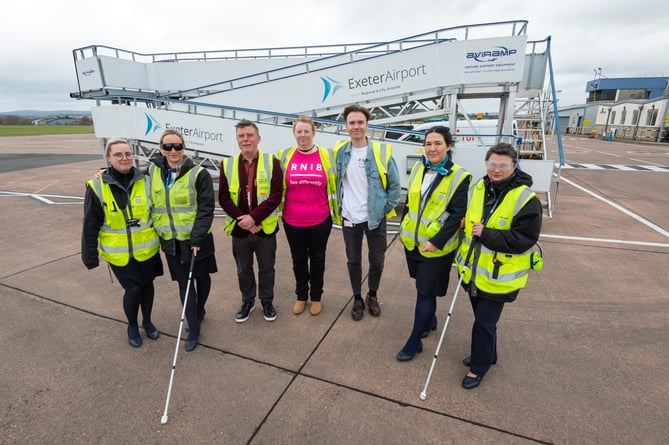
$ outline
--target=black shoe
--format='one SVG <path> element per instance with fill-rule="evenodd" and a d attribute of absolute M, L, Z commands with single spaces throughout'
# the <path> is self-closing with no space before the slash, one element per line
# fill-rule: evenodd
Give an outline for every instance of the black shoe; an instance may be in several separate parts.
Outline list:
<path fill-rule="evenodd" d="M 470 356 L 463 359 L 463 365 L 467 366 L 467 367 L 471 366 L 471 358 Z M 495 365 L 497 363 L 497 359 L 495 359 L 492 363 L 492 365 Z"/>
<path fill-rule="evenodd" d="M 377 296 L 372 296 L 369 294 L 367 294 L 366 301 L 370 315 L 374 317 L 379 317 L 381 313 L 381 310 L 378 301 Z"/>
<path fill-rule="evenodd" d="M 197 337 L 193 339 L 187 339 L 185 343 L 185 350 L 189 352 L 194 350 L 197 347 L 198 343 L 198 337 Z"/>
<path fill-rule="evenodd" d="M 151 321 L 143 321 L 143 326 L 147 335 L 147 337 L 153 340 L 159 339 L 160 335 L 160 334 L 156 327 L 153 325 Z"/>
<path fill-rule="evenodd" d="M 235 321 L 239 323 L 246 322 L 244 321 L 248 320 L 250 313 L 255 309 L 254 301 L 247 302 L 243 302 L 240 308 L 235 317 Z"/>
<path fill-rule="evenodd" d="M 267 321 L 272 321 L 276 320 L 277 316 L 277 313 L 271 301 L 267 301 L 269 302 L 262 302 L 263 312 L 264 319 Z"/>
<path fill-rule="evenodd" d="M 365 304 L 364 303 L 362 299 L 354 299 L 353 307 L 352 308 L 351 315 L 353 320 L 358 321 L 362 319 L 364 315 Z"/>
<path fill-rule="evenodd" d="M 415 356 L 415 354 L 411 355 L 405 353 L 403 348 L 398 354 L 397 353 L 396 359 L 401 362 L 408 361 L 412 360 Z M 423 350 L 423 346 L 422 341 L 418 344 L 417 353 L 421 353 Z"/>
<path fill-rule="evenodd" d="M 462 383 L 462 387 L 466 389 L 472 389 L 478 386 L 482 380 L 482 376 L 478 376 L 473 378 L 466 375 L 463 380 Z"/>
<path fill-rule="evenodd" d="M 142 340 L 140 335 L 138 326 L 128 326 L 127 330 L 128 338 L 128 342 L 131 346 L 136 348 L 141 346 L 142 342 Z"/>
<path fill-rule="evenodd" d="M 432 330 L 432 331 L 436 331 L 438 323 L 436 315 L 433 320 L 433 324 L 431 328 L 432 329 L 427 330 L 422 333 L 421 338 L 425 338 L 429 335 L 429 331 Z"/>

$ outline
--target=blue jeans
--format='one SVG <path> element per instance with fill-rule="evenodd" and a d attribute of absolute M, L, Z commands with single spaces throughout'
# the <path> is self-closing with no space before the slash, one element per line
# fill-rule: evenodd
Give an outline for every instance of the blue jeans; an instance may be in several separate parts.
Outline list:
<path fill-rule="evenodd" d="M 352 289 L 354 295 L 361 295 L 362 270 L 362 244 L 363 234 L 367 239 L 369 268 L 367 280 L 369 290 L 375 292 L 378 290 L 384 266 L 385 254 L 387 245 L 386 234 L 386 220 L 385 216 L 378 227 L 374 230 L 370 230 L 367 223 L 356 224 L 352 227 L 343 226 L 343 234 L 346 252 L 348 273 Z"/>

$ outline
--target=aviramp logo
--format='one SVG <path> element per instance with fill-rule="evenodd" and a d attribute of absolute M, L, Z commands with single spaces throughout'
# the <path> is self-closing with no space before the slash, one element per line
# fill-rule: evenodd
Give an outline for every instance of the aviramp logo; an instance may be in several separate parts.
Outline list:
<path fill-rule="evenodd" d="M 150 133 L 154 133 L 160 129 L 162 128 L 162 127 L 158 121 L 153 117 L 147 113 L 145 113 L 146 121 L 147 121 L 147 125 L 145 133 L 145 136 L 149 135 Z"/>
<path fill-rule="evenodd" d="M 517 49 L 511 49 L 501 46 L 497 46 L 491 50 L 487 50 L 476 52 L 468 52 L 466 57 L 469 59 L 473 59 L 478 62 L 491 62 L 496 60 L 502 57 L 506 57 L 511 56 L 517 54 Z"/>
<path fill-rule="evenodd" d="M 324 92 L 322 100 L 322 103 L 326 101 L 327 98 L 334 95 L 338 89 L 342 88 L 342 84 L 336 80 L 330 77 L 326 76 L 327 77 L 320 77 L 324 85 Z"/>
<path fill-rule="evenodd" d="M 82 75 L 87 76 L 93 75 L 92 74 L 96 71 L 92 69 L 87 69 L 89 70 L 83 71 L 81 73 Z"/>

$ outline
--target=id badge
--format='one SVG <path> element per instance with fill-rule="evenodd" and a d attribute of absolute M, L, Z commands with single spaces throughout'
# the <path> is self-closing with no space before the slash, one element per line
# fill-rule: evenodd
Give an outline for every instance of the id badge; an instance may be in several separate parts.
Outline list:
<path fill-rule="evenodd" d="M 352 228 L 353 227 L 353 223 L 349 220 L 345 219 L 343 221 L 343 226 L 346 227 Z"/>

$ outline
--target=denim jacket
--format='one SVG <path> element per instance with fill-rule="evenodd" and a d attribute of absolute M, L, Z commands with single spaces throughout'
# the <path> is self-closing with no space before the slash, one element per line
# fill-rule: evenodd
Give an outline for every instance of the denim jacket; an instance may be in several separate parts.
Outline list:
<path fill-rule="evenodd" d="M 385 215 L 396 207 L 399 203 L 401 192 L 401 184 L 398 169 L 394 158 L 390 157 L 387 167 L 387 189 L 384 189 L 374 157 L 372 147 L 372 141 L 368 139 L 368 145 L 365 163 L 365 168 L 367 176 L 368 192 L 368 200 L 367 204 L 368 210 L 368 228 L 372 230 L 376 229 L 380 224 Z M 339 214 L 341 214 L 341 205 L 343 197 L 343 182 L 351 157 L 351 144 L 349 140 L 346 144 L 339 149 L 336 156 L 337 198 L 339 205 Z"/>

